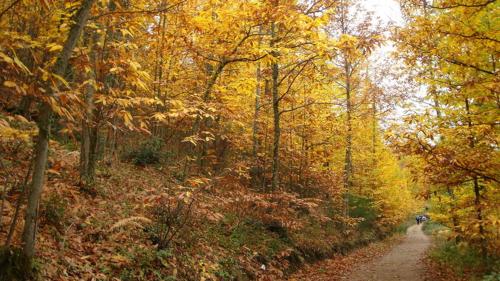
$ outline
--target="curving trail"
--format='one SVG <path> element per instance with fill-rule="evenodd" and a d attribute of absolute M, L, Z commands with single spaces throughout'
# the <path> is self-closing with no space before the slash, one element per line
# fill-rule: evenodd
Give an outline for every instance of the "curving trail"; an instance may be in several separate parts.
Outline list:
<path fill-rule="evenodd" d="M 422 231 L 422 224 L 418 225 L 414 225 L 408 228 L 406 237 L 402 242 L 385 255 L 378 259 L 362 265 L 352 270 L 349 276 L 344 277 L 342 280 L 357 281 L 419 281 L 424 280 L 424 264 L 419 260 L 423 257 L 426 250 L 430 245 L 430 239 Z"/>

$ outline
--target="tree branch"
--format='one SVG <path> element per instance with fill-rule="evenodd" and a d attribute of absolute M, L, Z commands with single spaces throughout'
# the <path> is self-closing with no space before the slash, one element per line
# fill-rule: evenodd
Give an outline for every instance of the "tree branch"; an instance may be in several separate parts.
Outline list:
<path fill-rule="evenodd" d="M 16 0 L 14 1 L 5 9 L 1 12 L 0 13 L 0 19 L 1 19 L 3 15 L 17 4 L 21 1 L 20 0 Z"/>
<path fill-rule="evenodd" d="M 481 8 L 493 3 L 497 1 L 495 0 L 487 0 L 487 1 L 482 3 L 476 4 L 470 4 L 460 3 L 454 4 L 447 6 L 435 6 L 426 4 L 426 1 L 424 1 L 424 6 L 427 7 L 435 9 L 451 9 L 463 7 L 468 8 Z"/>
<path fill-rule="evenodd" d="M 121 11 L 112 11 L 101 14 L 90 18 L 90 20 L 94 20 L 103 17 L 116 14 L 153 14 L 162 13 L 168 11 L 173 8 L 182 4 L 188 0 L 183 0 L 178 2 L 167 7 L 161 9 L 147 10 L 141 10 Z"/>

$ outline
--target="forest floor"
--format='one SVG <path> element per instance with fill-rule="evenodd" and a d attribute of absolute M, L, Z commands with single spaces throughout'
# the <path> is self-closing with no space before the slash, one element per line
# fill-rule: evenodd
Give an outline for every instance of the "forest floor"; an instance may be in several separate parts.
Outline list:
<path fill-rule="evenodd" d="M 422 232 L 422 225 L 413 225 L 407 229 L 406 236 L 393 238 L 382 242 L 375 243 L 355 251 L 344 257 L 336 257 L 308 267 L 294 275 L 289 279 L 294 281 L 303 280 L 334 281 L 338 280 L 361 281 L 393 281 L 397 280 L 414 281 L 425 280 L 425 264 L 421 261 L 424 256 L 426 251 L 431 244 L 430 238 Z"/>

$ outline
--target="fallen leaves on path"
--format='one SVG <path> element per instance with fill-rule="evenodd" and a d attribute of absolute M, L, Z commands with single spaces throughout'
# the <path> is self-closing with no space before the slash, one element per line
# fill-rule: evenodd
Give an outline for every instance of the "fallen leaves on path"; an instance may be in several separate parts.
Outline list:
<path fill-rule="evenodd" d="M 365 247 L 362 247 L 353 251 L 346 255 L 337 255 L 329 259 L 316 263 L 308 265 L 290 277 L 288 280 L 293 281 L 309 280 L 322 281 L 327 281 L 346 280 L 345 278 L 356 265 L 367 262 L 383 255 L 391 248 L 391 246 L 400 242 L 402 238 L 402 236 L 397 235 L 385 240 L 373 243 Z"/>

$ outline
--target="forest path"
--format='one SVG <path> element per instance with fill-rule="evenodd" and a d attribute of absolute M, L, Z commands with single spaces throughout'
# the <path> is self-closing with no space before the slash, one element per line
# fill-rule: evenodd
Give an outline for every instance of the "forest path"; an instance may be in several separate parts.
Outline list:
<path fill-rule="evenodd" d="M 418 281 L 424 280 L 424 266 L 420 259 L 423 257 L 426 250 L 430 245 L 430 238 L 422 232 L 422 224 L 409 227 L 405 238 L 401 243 L 397 245 L 389 252 L 380 258 L 354 268 L 349 276 L 344 277 L 342 280 L 357 281 Z"/>

